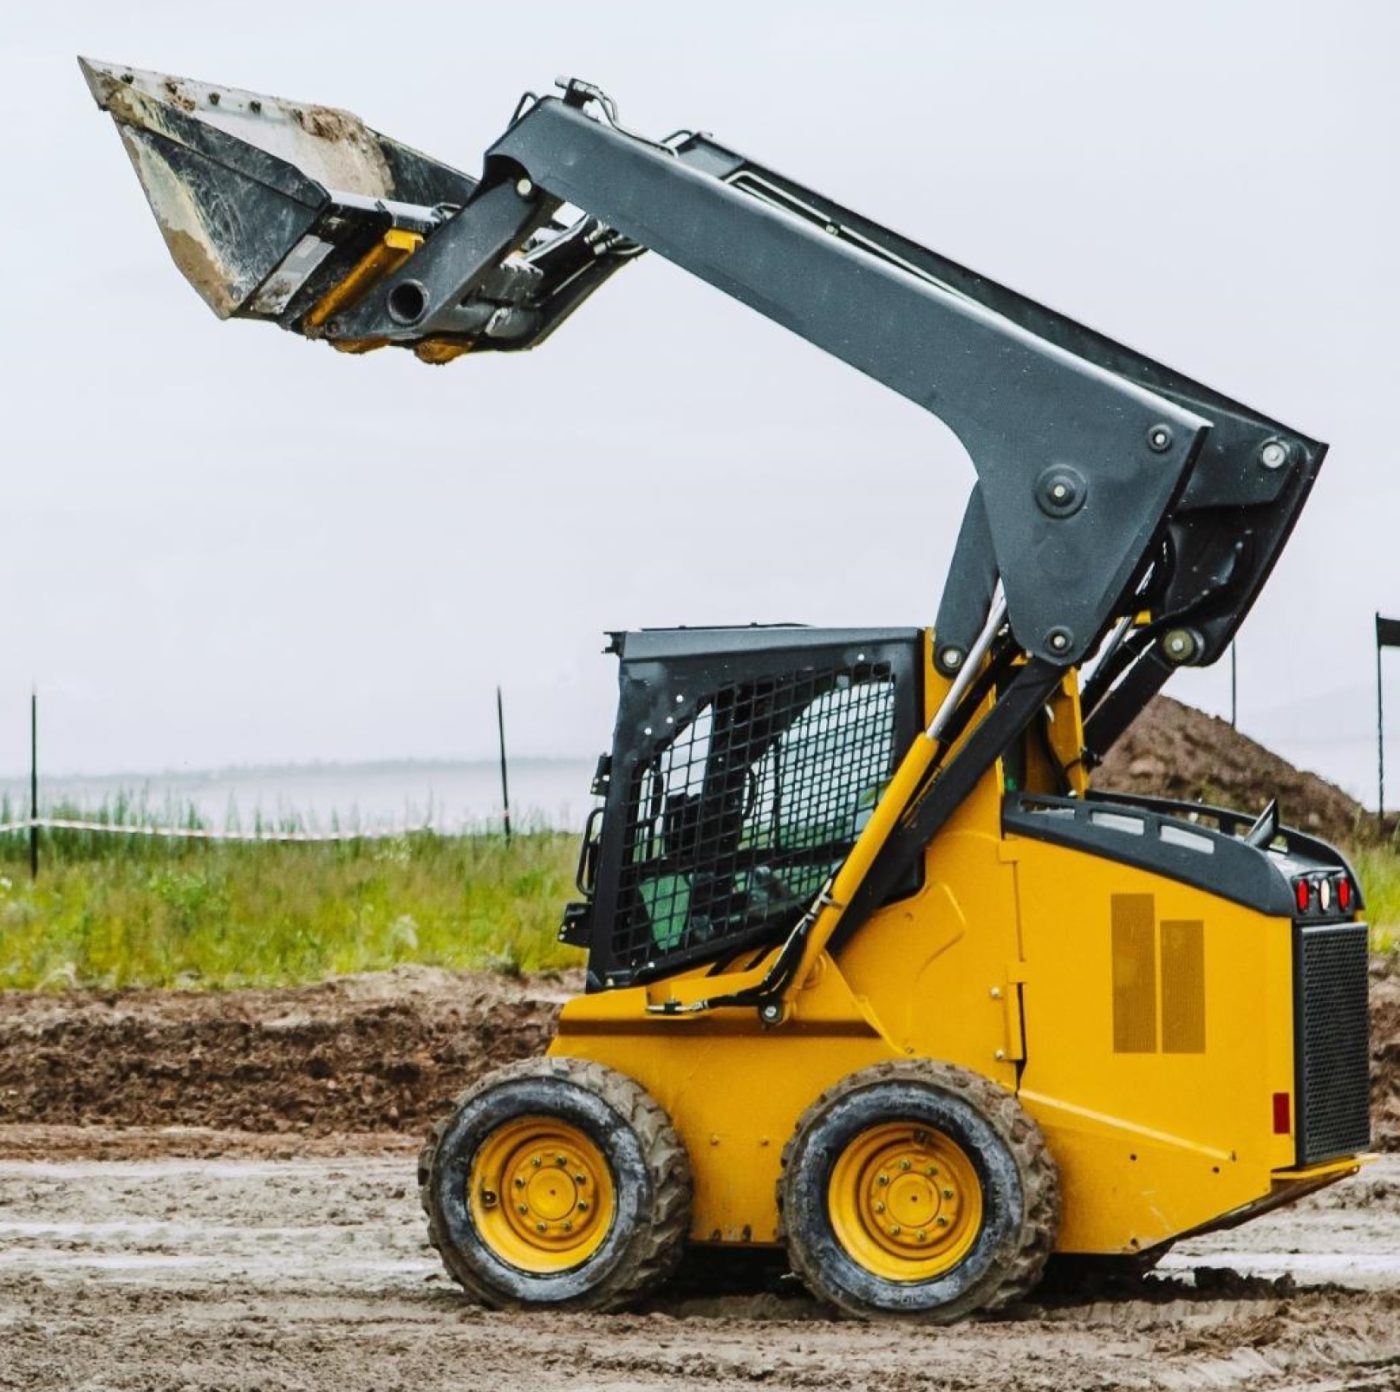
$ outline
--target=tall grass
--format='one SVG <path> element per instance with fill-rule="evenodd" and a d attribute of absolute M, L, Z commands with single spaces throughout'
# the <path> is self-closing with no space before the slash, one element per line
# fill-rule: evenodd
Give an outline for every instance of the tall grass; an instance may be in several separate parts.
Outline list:
<path fill-rule="evenodd" d="M 509 845 L 498 833 L 453 838 L 425 831 L 382 840 L 363 838 L 334 843 L 236 843 L 155 838 L 136 834 L 48 830 L 42 831 L 40 876 L 30 883 L 26 833 L 0 835 L 0 988 L 175 986 L 218 988 L 310 982 L 338 973 L 377 970 L 408 962 L 515 972 L 575 964 L 581 955 L 555 941 L 561 910 L 572 889 L 576 838 L 541 830 L 516 835 Z M 145 809 L 130 803 L 112 803 L 86 818 L 124 827 L 147 821 Z M 176 816 L 186 826 L 202 825 L 190 808 Z M 49 815 L 71 818 L 76 809 L 54 807 Z M 276 830 L 301 829 L 292 818 Z"/>
<path fill-rule="evenodd" d="M 1400 851 L 1393 843 L 1386 845 L 1373 844 L 1353 849 L 1350 858 L 1362 886 L 1366 907 L 1366 916 L 1371 925 L 1371 945 L 1375 952 L 1394 952 L 1400 949 Z"/>

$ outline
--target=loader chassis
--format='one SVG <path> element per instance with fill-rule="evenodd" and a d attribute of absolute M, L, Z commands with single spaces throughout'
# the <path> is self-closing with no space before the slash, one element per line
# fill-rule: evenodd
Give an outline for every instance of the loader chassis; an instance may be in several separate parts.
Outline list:
<path fill-rule="evenodd" d="M 1358 884 L 1342 855 L 1277 818 L 1097 791 L 1090 771 L 1177 666 L 1213 663 L 1226 649 L 1286 543 L 1327 447 L 890 230 L 701 134 L 640 137 L 595 86 L 567 79 L 558 98 L 526 95 L 474 178 L 389 139 L 343 112 L 81 59 L 91 92 L 115 120 L 176 264 L 219 316 L 263 320 L 353 354 L 399 347 L 430 363 L 541 344 L 615 273 L 651 250 L 926 408 L 957 433 L 976 472 L 933 629 L 673 629 L 613 634 L 621 691 L 612 749 L 600 761 L 564 940 L 587 950 L 587 991 L 566 1003 L 549 1053 L 479 1079 L 431 1133 L 418 1169 L 431 1240 L 466 1291 L 492 1305 L 619 1308 L 655 1289 L 690 1243 L 782 1248 L 813 1292 L 852 1313 L 945 1321 L 1011 1302 L 1035 1285 L 1052 1251 L 1151 1259 L 1177 1236 L 1235 1222 L 1355 1171 L 1367 1144 L 1366 929 Z"/>

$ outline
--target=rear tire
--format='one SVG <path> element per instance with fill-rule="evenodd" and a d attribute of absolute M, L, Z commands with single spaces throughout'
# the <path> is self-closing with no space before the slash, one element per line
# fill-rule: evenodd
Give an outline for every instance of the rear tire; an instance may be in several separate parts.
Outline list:
<path fill-rule="evenodd" d="M 941 1062 L 910 1060 L 879 1064 L 852 1074 L 819 1097 L 804 1114 L 784 1153 L 779 1190 L 781 1232 L 794 1270 L 816 1296 L 859 1318 L 894 1317 L 930 1323 L 951 1323 L 978 1309 L 997 1309 L 1018 1299 L 1037 1284 L 1056 1241 L 1059 1219 L 1059 1176 L 1039 1129 L 1014 1096 L 981 1075 Z"/>
<path fill-rule="evenodd" d="M 690 1165 L 682 1143 L 660 1106 L 633 1079 L 595 1062 L 550 1057 L 514 1063 L 487 1075 L 457 1097 L 452 1113 L 432 1129 L 419 1157 L 420 1198 L 428 1219 L 429 1238 L 453 1278 L 474 1298 L 495 1308 L 548 1307 L 613 1311 L 643 1298 L 673 1273 L 688 1234 L 692 1185 Z"/>

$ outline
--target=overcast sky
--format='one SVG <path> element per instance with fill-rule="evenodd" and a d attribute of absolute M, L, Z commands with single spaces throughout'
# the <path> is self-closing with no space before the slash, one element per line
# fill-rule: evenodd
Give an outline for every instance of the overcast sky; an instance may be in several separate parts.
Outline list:
<path fill-rule="evenodd" d="M 173 269 L 110 121 L 92 106 L 73 53 L 350 108 L 377 128 L 474 173 L 522 92 L 570 72 L 602 84 L 641 131 L 696 127 L 1333 445 L 1311 504 L 1239 642 L 1241 726 L 1373 799 L 1373 610 L 1400 614 L 1400 449 L 1395 440 L 1400 6 L 1377 4 L 725 4 L 691 6 L 263 3 L 26 6 L 8 21 L 1 135 L 10 251 L 5 274 L 5 595 L 0 614 L 0 774 L 25 766 L 27 689 L 39 683 L 49 768 L 91 772 L 277 761 L 486 755 L 493 745 L 493 685 L 503 683 L 517 753 L 591 754 L 609 741 L 615 662 L 599 652 L 604 628 L 685 622 L 923 623 L 931 621 L 972 469 L 952 436 L 929 416 L 651 255 L 626 268 L 538 353 L 425 367 L 403 352 L 348 357 L 259 324 L 220 324 Z M 1176 679 L 1169 691 L 1219 712 L 1229 709 L 1225 666 Z M 1390 683 L 1400 734 L 1400 653 Z"/>

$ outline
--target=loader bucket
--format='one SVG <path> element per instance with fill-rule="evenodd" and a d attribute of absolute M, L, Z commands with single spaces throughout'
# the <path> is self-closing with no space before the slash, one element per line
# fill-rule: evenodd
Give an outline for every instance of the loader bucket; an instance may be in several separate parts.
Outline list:
<path fill-rule="evenodd" d="M 389 233 L 405 239 L 431 230 L 447 211 L 467 201 L 475 180 L 367 127 L 359 118 L 345 111 L 79 58 L 81 69 L 97 104 L 112 116 L 176 266 L 219 317 L 272 318 L 291 328 L 325 286 L 333 285 Z"/>

